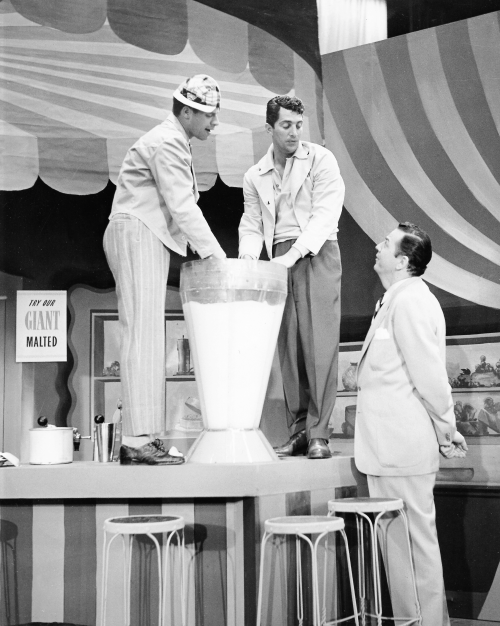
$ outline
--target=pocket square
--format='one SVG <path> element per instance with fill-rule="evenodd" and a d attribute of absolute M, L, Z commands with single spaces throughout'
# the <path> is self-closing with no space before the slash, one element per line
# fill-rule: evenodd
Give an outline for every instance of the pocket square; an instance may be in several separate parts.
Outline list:
<path fill-rule="evenodd" d="M 375 329 L 375 333 L 374 336 L 374 340 L 380 340 L 389 339 L 390 335 L 387 329 L 383 327 Z"/>

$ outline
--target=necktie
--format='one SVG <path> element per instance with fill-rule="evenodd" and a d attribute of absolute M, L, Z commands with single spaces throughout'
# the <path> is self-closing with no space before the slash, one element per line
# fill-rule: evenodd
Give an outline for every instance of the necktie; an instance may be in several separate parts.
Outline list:
<path fill-rule="evenodd" d="M 372 319 L 376 319 L 375 318 L 380 310 L 380 309 L 383 304 L 383 296 L 380 298 L 379 298 L 375 306 L 375 310 Z"/>
<path fill-rule="evenodd" d="M 195 174 L 193 164 L 192 145 L 188 142 L 190 152 L 191 156 L 191 160 L 190 167 L 192 175 L 193 183 L 193 193 L 196 197 L 195 177 Z"/>

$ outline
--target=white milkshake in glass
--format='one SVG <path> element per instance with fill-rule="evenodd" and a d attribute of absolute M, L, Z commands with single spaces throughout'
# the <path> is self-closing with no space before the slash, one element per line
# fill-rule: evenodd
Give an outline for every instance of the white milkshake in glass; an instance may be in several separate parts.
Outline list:
<path fill-rule="evenodd" d="M 286 297 L 286 268 L 269 262 L 226 259 L 190 262 L 183 265 L 181 276 L 181 293 L 196 376 L 205 430 L 193 446 L 187 457 L 187 462 L 235 463 L 242 462 L 264 462 L 278 460 L 272 448 L 260 430 L 259 425 Z"/>

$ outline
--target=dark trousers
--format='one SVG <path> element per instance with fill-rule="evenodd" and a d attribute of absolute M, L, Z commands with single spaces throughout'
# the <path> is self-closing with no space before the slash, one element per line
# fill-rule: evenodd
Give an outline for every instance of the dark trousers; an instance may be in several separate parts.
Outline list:
<path fill-rule="evenodd" d="M 326 241 L 316 256 L 309 255 L 298 261 L 288 272 L 288 294 L 278 340 L 278 346 L 283 383 L 288 425 L 292 432 L 305 428 L 309 438 L 329 438 L 328 424 L 336 401 L 338 366 L 338 355 L 340 332 L 340 302 L 341 266 L 340 252 L 337 241 Z M 296 240 L 289 240 L 273 246 L 273 256 L 277 257 L 286 253 Z"/>

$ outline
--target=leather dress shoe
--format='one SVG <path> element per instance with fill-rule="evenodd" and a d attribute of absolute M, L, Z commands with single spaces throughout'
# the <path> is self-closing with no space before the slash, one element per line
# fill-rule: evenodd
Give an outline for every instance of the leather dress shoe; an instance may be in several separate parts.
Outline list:
<path fill-rule="evenodd" d="M 309 442 L 307 452 L 307 457 L 310 459 L 325 459 L 333 457 L 328 446 L 328 440 L 321 438 L 312 438 Z"/>
<path fill-rule="evenodd" d="M 292 456 L 300 454 L 305 453 L 307 449 L 307 435 L 305 429 L 299 431 L 292 436 L 284 445 L 273 448 L 278 456 Z"/>
<path fill-rule="evenodd" d="M 125 465 L 139 464 L 154 465 L 178 465 L 185 462 L 184 457 L 171 456 L 165 449 L 160 439 L 156 439 L 138 448 L 135 448 L 123 445 L 120 448 L 120 464 Z"/>

